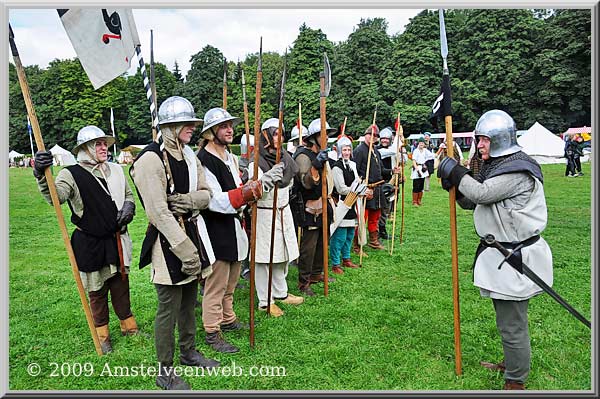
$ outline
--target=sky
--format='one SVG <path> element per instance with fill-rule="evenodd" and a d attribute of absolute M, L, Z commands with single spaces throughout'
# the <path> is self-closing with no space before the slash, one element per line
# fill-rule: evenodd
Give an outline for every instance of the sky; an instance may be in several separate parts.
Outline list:
<path fill-rule="evenodd" d="M 155 62 L 163 63 L 172 71 L 176 60 L 184 77 L 190 67 L 190 57 L 207 45 L 218 48 L 229 61 L 243 60 L 249 54 L 258 52 L 260 37 L 263 36 L 263 52 L 273 51 L 281 54 L 292 45 L 298 34 L 300 25 L 305 22 L 310 28 L 322 30 L 330 41 L 337 42 L 347 39 L 362 18 L 384 17 L 388 23 L 388 34 L 401 33 L 410 19 L 418 14 L 422 9 L 397 9 L 133 9 L 134 16 L 145 62 L 149 62 L 150 30 L 153 29 Z M 71 58 L 76 56 L 55 9 L 10 9 L 9 20 L 14 32 L 22 63 L 27 66 L 36 64 L 45 69 L 51 60 Z M 129 73 L 134 73 L 137 63 L 134 58 Z"/>

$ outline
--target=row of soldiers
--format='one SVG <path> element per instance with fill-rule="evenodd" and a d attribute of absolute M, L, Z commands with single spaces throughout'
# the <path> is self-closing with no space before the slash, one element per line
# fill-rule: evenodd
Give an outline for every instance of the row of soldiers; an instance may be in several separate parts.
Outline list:
<path fill-rule="evenodd" d="M 289 293 L 286 278 L 289 263 L 298 258 L 298 290 L 307 296 L 315 295 L 309 285 L 324 281 L 323 237 L 328 237 L 336 256 L 331 256 L 334 267 L 356 267 L 348 256 L 356 225 L 365 222 L 370 246 L 377 249 L 383 190 L 380 183 L 402 172 L 397 160 L 387 169 L 380 151 L 371 151 L 381 133 L 374 125 L 365 130 L 363 142 L 352 151 L 352 141 L 342 135 L 337 142 L 337 159 L 333 161 L 319 139 L 321 120 L 312 121 L 292 157 L 281 148 L 278 119 L 264 121 L 255 150 L 258 154 L 257 176 L 247 150 L 244 169 L 228 148 L 234 137 L 234 127 L 241 121 L 221 108 L 208 109 L 203 120 L 197 118 L 190 102 L 182 97 L 169 97 L 159 108 L 160 139 L 147 146 L 137 157 L 129 171 L 149 222 L 140 252 L 140 269 L 151 264 L 150 278 L 156 289 L 158 304 L 154 327 L 154 340 L 160 368 L 155 384 L 164 389 L 191 389 L 174 369 L 175 331 L 178 327 L 180 364 L 201 367 L 218 367 L 220 362 L 207 358 L 196 349 L 196 321 L 194 313 L 200 279 L 204 282 L 202 317 L 206 343 L 220 353 L 234 353 L 240 350 L 225 339 L 222 333 L 249 328 L 234 314 L 233 297 L 240 274 L 241 262 L 247 257 L 250 247 L 243 211 L 250 204 L 256 204 L 255 272 L 259 308 L 275 316 L 283 314 L 274 301 L 299 306 L 305 299 Z M 552 285 L 552 257 L 547 243 L 540 236 L 547 222 L 541 167 L 521 150 L 516 141 L 516 124 L 507 113 L 496 109 L 483 114 L 474 130 L 483 165 L 477 176 L 449 156 L 442 160 L 437 171 L 445 190 L 456 189 L 459 206 L 474 210 L 474 222 L 479 235 L 491 234 L 520 256 L 502 269 L 497 266 L 502 256 L 494 249 L 479 245 L 475 259 L 474 282 L 484 297 L 492 298 L 506 361 L 482 365 L 505 372 L 505 389 L 523 389 L 530 367 L 530 342 L 527 323 L 528 300 L 543 291 L 522 273 L 521 260 Z M 135 200 L 121 166 L 107 162 L 108 148 L 115 140 L 93 125 L 80 129 L 73 152 L 78 163 L 60 170 L 55 181 L 59 202 L 67 202 L 72 212 L 71 220 L 76 226 L 71 241 L 84 286 L 88 292 L 93 319 L 104 352 L 110 352 L 108 294 L 119 320 L 122 335 L 140 334 L 131 310 L 128 277 L 133 248 L 127 229 L 135 214 Z M 53 163 L 50 152 L 35 153 L 34 175 L 43 196 L 51 202 L 45 171 Z M 338 196 L 338 203 L 322 206 L 322 170 L 328 169 L 327 196 Z M 196 154 L 188 145 L 197 126 L 202 125 L 202 137 Z M 323 212 L 327 212 L 333 221 L 325 235 L 321 229 Z M 298 247 L 295 225 L 300 227 L 301 239 Z M 273 262 L 272 283 L 268 275 L 269 262 Z M 337 132 L 326 124 L 328 136 Z M 271 248 L 272 222 L 275 242 Z M 359 233 L 356 244 L 365 242 Z"/>
<path fill-rule="evenodd" d="M 129 172 L 149 222 L 142 245 L 139 263 L 141 269 L 151 264 L 150 279 L 156 290 L 158 304 L 154 327 L 154 340 L 161 371 L 155 382 L 164 389 L 186 389 L 190 386 L 173 371 L 176 326 L 178 330 L 181 365 L 217 367 L 219 362 L 205 357 L 196 348 L 196 321 L 194 313 L 200 280 L 203 284 L 202 319 L 206 343 L 220 353 L 234 353 L 240 350 L 224 338 L 223 333 L 248 328 L 235 314 L 233 301 L 242 263 L 249 255 L 249 220 L 243 216 L 249 204 L 256 204 L 255 280 L 260 309 L 278 317 L 284 313 L 274 301 L 295 305 L 303 303 L 305 298 L 289 293 L 286 279 L 289 263 L 297 260 L 299 272 L 298 290 L 308 296 L 315 295 L 309 285 L 323 281 L 321 171 L 326 167 L 338 184 L 338 199 L 343 200 L 350 190 L 367 198 L 367 215 L 372 244 L 377 241 L 377 224 L 380 214 L 373 208 L 380 208 L 381 196 L 379 187 L 368 188 L 358 182 L 366 169 L 350 162 L 351 141 L 346 137 L 338 146 L 340 153 L 339 165 L 329 166 L 328 150 L 320 147 L 320 119 L 311 122 L 292 158 L 279 142 L 279 119 L 272 118 L 263 122 L 258 140 L 258 174 L 255 179 L 253 160 L 246 154 L 241 163 L 228 149 L 234 138 L 234 127 L 242 121 L 221 108 L 208 109 L 203 119 L 198 119 L 188 99 L 175 96 L 164 101 L 159 108 L 160 139 L 148 145 L 136 158 Z M 71 220 L 75 226 L 71 241 L 83 284 L 88 293 L 92 315 L 103 353 L 113 351 L 109 330 L 109 295 L 123 335 L 141 334 L 131 309 L 128 274 L 132 259 L 132 242 L 127 227 L 135 215 L 134 195 L 120 166 L 108 161 L 108 149 L 116 140 L 95 126 L 86 126 L 78 132 L 76 145 L 72 151 L 78 162 L 61 170 L 55 181 L 59 201 L 68 203 L 72 213 Z M 35 154 L 34 174 L 43 197 L 51 204 L 50 191 L 44 173 L 53 161 L 51 152 L 41 151 Z M 378 181 L 391 172 L 381 167 L 381 156 L 374 150 L 369 181 Z M 344 243 L 354 229 L 357 207 L 351 204 L 352 210 L 336 233 L 344 233 Z M 354 154 L 354 159 L 367 158 L 369 140 L 379 135 L 378 130 L 365 132 L 366 151 L 359 146 Z M 335 261 L 335 271 L 341 271 L 341 266 L 358 267 L 350 261 L 349 249 L 333 245 L 343 255 L 343 263 Z M 197 153 L 188 145 L 196 128 L 203 125 Z M 274 202 L 276 208 L 273 248 L 270 241 Z M 329 204 L 327 210 L 332 222 L 335 204 Z M 297 238 L 297 226 L 301 232 L 300 247 Z M 337 131 L 327 126 L 328 136 Z M 269 279 L 269 264 L 272 260 L 272 275 Z M 334 185 L 328 183 L 330 196 Z"/>

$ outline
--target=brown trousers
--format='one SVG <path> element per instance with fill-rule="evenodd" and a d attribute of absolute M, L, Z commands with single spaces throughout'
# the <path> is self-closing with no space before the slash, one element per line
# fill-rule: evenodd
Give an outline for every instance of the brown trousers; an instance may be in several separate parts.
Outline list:
<path fill-rule="evenodd" d="M 202 302 L 202 316 L 204 329 L 208 333 L 213 333 L 220 330 L 220 325 L 231 323 L 236 320 L 236 315 L 233 308 L 233 295 L 240 276 L 241 262 L 231 262 L 218 260 L 212 265 L 213 269 L 212 274 L 205 280 L 203 297 Z"/>
<path fill-rule="evenodd" d="M 119 320 L 124 320 L 132 316 L 130 304 L 129 283 L 127 274 L 124 282 L 119 272 L 106 281 L 101 289 L 97 291 L 93 291 L 89 292 L 89 298 L 91 311 L 94 321 L 95 327 L 103 326 L 109 323 L 108 293 L 110 292 L 111 302 L 114 310 Z"/>
<path fill-rule="evenodd" d="M 306 228 L 302 228 L 302 238 L 299 249 L 300 251 L 298 262 L 298 276 L 300 285 L 305 285 L 309 284 L 311 276 L 318 276 L 323 273 L 323 248 L 322 229 L 318 229 L 310 230 Z"/>

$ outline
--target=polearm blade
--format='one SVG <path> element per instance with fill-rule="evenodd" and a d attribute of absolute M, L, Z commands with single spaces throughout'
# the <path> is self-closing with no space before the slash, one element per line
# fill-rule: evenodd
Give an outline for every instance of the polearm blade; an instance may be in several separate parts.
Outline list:
<path fill-rule="evenodd" d="M 249 162 L 250 156 L 250 140 L 249 119 L 248 106 L 247 102 L 246 91 L 246 85 L 244 72 L 243 68 L 240 63 L 241 72 L 242 88 L 243 100 L 244 122 L 245 129 L 246 145 L 246 154 L 242 154 Z"/>
<path fill-rule="evenodd" d="M 460 319 L 458 259 L 457 225 L 456 220 L 456 187 L 452 187 L 449 191 L 450 225 L 452 268 L 453 302 L 454 330 L 455 358 L 455 372 L 458 376 L 462 374 L 461 344 L 460 339 Z M 449 79 L 449 72 L 447 64 L 448 47 L 447 43 L 443 9 L 439 9 L 440 41 L 441 54 L 443 61 L 443 79 Z M 453 157 L 452 116 L 449 111 L 445 116 L 445 126 L 446 132 L 447 154 L 448 157 Z M 450 101 L 450 98 L 444 98 L 444 101 Z M 449 108 L 444 106 L 444 109 Z"/>
<path fill-rule="evenodd" d="M 440 44 L 441 54 L 443 61 L 443 68 L 444 74 L 449 74 L 447 63 L 448 50 L 444 18 L 443 9 L 440 9 L 439 12 L 440 36 Z"/>
<path fill-rule="evenodd" d="M 227 108 L 227 62 L 226 58 L 224 58 L 223 67 L 223 106 L 222 108 L 226 110 Z"/>
<path fill-rule="evenodd" d="M 326 165 L 324 165 L 321 176 L 322 194 L 322 228 L 323 250 L 324 285 L 324 295 L 328 297 L 328 242 L 327 199 L 328 195 L 327 180 L 327 170 Z M 320 76 L 320 111 L 321 133 L 321 149 L 323 150 L 327 148 L 326 120 L 326 98 L 329 94 L 331 86 L 331 71 L 328 58 L 326 53 L 324 53 L 324 69 Z"/>
<path fill-rule="evenodd" d="M 275 184 L 273 191 L 272 220 L 271 221 L 270 249 L 269 259 L 268 280 L 267 314 L 270 315 L 270 311 L 272 287 L 272 275 L 274 251 L 275 235 L 275 224 L 277 217 L 278 184 Z M 278 145 L 276 155 L 276 164 L 280 162 L 281 158 L 282 146 L 283 116 L 284 108 L 285 86 L 286 76 L 286 66 L 287 50 L 284 56 L 284 62 L 281 85 L 279 106 L 278 123 L 278 128 L 277 141 Z"/>
<path fill-rule="evenodd" d="M 72 273 L 76 283 L 77 289 L 96 351 L 99 356 L 103 355 L 98 335 L 94 323 L 90 308 L 83 285 L 75 256 L 62 211 L 51 169 L 47 168 L 44 172 L 48 186 L 50 195 L 69 260 L 71 265 Z M 39 151 L 45 151 L 45 145 L 41 133 L 34 105 L 31 98 L 29 87 L 24 68 L 21 62 L 19 54 L 14 38 L 14 34 L 9 23 L 9 41 L 10 47 L 27 111 L 31 124 L 37 147 Z"/>
<path fill-rule="evenodd" d="M 257 207 L 257 203 L 253 202 L 252 206 L 251 229 L 250 266 L 250 335 L 249 337 L 251 349 L 255 347 L 254 321 L 255 287 L 255 268 L 256 246 Z M 255 144 L 253 170 L 253 179 L 258 180 L 258 174 L 259 152 L 257 148 L 260 131 L 260 111 L 261 101 L 262 79 L 262 36 L 260 39 L 260 47 L 258 59 L 255 99 L 255 109 L 254 132 Z"/>
<path fill-rule="evenodd" d="M 525 264 L 526 263 L 521 262 L 521 270 L 510 261 L 513 251 L 510 251 L 497 241 L 492 234 L 486 234 L 482 241 L 485 246 L 495 248 L 502 253 L 505 258 L 498 268 L 499 269 L 505 262 L 507 263 L 518 271 L 526 276 L 554 299 L 570 313 L 590 329 L 592 324 L 580 313 L 567 302 L 551 287 Z"/>

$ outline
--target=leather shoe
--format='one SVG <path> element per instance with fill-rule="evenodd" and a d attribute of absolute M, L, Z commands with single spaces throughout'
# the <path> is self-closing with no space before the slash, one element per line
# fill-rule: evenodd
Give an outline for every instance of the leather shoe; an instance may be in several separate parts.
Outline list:
<path fill-rule="evenodd" d="M 243 323 L 236 319 L 236 320 L 231 323 L 225 324 L 221 324 L 219 329 L 223 332 L 245 330 L 249 329 L 249 324 Z"/>
<path fill-rule="evenodd" d="M 310 283 L 312 284 L 317 283 L 324 282 L 324 274 L 319 274 L 321 275 L 311 276 L 310 279 Z M 337 281 L 332 277 L 328 277 L 328 282 L 333 282 Z"/>
<path fill-rule="evenodd" d="M 300 292 L 307 296 L 315 296 L 315 294 L 313 290 L 311 288 L 309 284 L 305 284 L 307 285 L 299 285 L 299 287 L 298 288 Z"/>
<path fill-rule="evenodd" d="M 359 268 L 359 266 L 355 264 L 349 258 L 347 259 L 343 259 L 342 264 L 343 267 L 348 268 Z"/>
<path fill-rule="evenodd" d="M 516 381 L 506 379 L 505 382 L 503 389 L 504 390 L 525 390 L 524 384 Z"/>
<path fill-rule="evenodd" d="M 493 371 L 499 371 L 504 372 L 505 370 L 505 365 L 504 361 L 502 361 L 499 363 L 492 363 L 483 361 L 479 363 L 482 366 Z"/>
<path fill-rule="evenodd" d="M 195 366 L 205 368 L 215 368 L 219 366 L 221 362 L 211 359 L 205 358 L 203 354 L 195 349 L 184 351 L 182 350 L 180 354 L 180 362 L 182 365 Z"/>
<path fill-rule="evenodd" d="M 344 274 L 344 272 L 340 266 L 338 265 L 334 265 L 332 268 L 332 272 L 339 275 Z"/>

